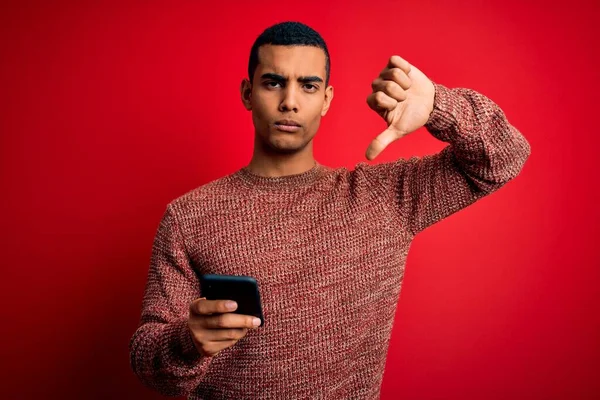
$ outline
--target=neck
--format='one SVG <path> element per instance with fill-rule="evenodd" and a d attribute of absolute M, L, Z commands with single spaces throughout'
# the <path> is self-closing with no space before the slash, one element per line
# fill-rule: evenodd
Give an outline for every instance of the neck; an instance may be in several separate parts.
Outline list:
<path fill-rule="evenodd" d="M 312 143 L 309 143 L 304 149 L 296 153 L 287 154 L 275 153 L 269 154 L 261 151 L 259 147 L 255 146 L 253 157 L 247 167 L 247 170 L 256 175 L 267 177 L 279 177 L 300 174 L 311 169 L 316 165 L 316 161 L 313 156 L 312 149 Z"/>

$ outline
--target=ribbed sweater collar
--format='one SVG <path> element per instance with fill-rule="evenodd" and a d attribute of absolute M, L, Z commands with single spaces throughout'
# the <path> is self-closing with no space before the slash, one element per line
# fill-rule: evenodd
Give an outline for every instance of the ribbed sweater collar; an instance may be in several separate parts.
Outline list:
<path fill-rule="evenodd" d="M 280 190 L 287 191 L 294 191 L 311 185 L 317 181 L 322 175 L 325 169 L 326 168 L 315 160 L 315 165 L 310 169 L 302 173 L 277 177 L 268 177 L 255 174 L 250 171 L 247 166 L 242 168 L 237 172 L 237 176 L 245 183 L 251 187 L 263 190 L 269 190 L 276 191 Z"/>

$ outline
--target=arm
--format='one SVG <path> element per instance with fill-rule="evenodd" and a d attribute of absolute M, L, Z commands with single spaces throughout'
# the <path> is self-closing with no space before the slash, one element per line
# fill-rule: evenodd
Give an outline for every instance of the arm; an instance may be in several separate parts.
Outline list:
<path fill-rule="evenodd" d="M 158 228 L 153 247 L 151 261 L 143 300 L 141 321 L 129 344 L 131 367 L 143 384 L 165 395 L 183 395 L 189 393 L 199 384 L 207 370 L 212 358 L 200 355 L 194 344 L 188 327 L 189 303 L 199 296 L 199 279 L 190 264 L 176 218 L 168 206 Z"/>
<path fill-rule="evenodd" d="M 413 235 L 498 189 L 518 175 L 530 153 L 530 145 L 517 129 L 508 122 L 502 110 L 488 98 L 478 92 L 465 88 L 450 89 L 434 83 L 435 91 L 434 106 L 425 127 L 435 137 L 450 144 L 437 154 L 365 167 L 365 172 L 379 181 L 381 194 L 393 208 L 399 217 L 402 225 Z"/>

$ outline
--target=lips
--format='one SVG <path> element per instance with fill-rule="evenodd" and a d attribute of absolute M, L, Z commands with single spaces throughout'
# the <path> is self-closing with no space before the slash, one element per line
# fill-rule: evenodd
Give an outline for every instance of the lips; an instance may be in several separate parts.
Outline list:
<path fill-rule="evenodd" d="M 298 127 L 302 126 L 297 122 L 293 120 L 285 119 L 284 120 L 280 120 L 275 122 L 276 125 L 289 126 L 293 126 Z"/>
<path fill-rule="evenodd" d="M 280 120 L 275 122 L 275 128 L 280 131 L 292 133 L 297 132 L 300 130 L 301 126 L 299 123 L 293 120 L 286 119 L 284 120 Z"/>

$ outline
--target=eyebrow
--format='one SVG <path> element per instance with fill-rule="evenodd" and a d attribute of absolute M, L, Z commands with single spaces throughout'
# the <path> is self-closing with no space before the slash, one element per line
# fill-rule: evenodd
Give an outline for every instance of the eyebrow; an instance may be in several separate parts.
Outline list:
<path fill-rule="evenodd" d="M 289 79 L 285 77 L 278 74 L 272 73 L 266 73 L 262 75 L 261 74 L 261 79 L 270 79 L 281 82 L 287 82 Z M 318 82 L 322 83 L 323 79 L 318 76 L 301 76 L 299 77 L 298 77 L 297 81 L 301 83 L 307 83 Z"/>

